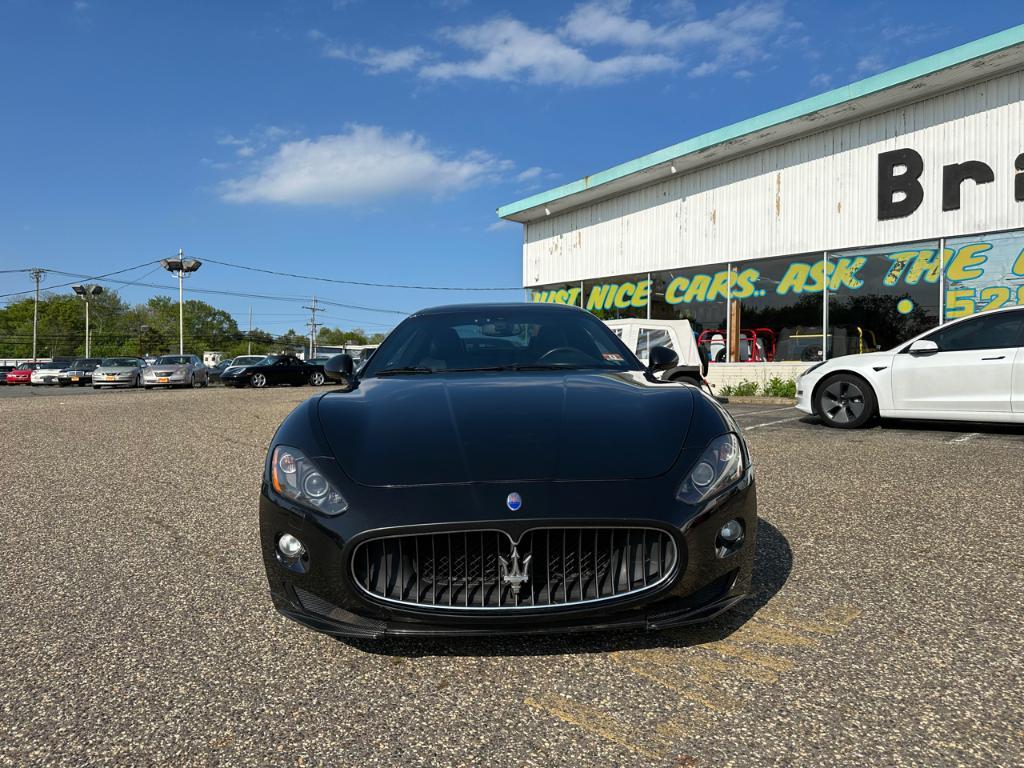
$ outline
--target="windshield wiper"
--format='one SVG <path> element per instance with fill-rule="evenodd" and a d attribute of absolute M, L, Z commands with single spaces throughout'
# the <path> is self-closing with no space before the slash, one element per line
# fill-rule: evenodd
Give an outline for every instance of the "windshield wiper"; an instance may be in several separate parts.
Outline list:
<path fill-rule="evenodd" d="M 396 374 L 431 374 L 435 372 L 434 369 L 417 366 L 408 366 L 404 367 L 399 367 L 389 368 L 378 371 L 375 375 L 379 377 L 380 376 Z"/>

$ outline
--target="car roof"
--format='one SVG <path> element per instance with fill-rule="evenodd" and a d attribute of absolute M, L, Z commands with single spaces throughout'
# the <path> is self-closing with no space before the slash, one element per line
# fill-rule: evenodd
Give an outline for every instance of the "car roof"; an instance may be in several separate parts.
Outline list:
<path fill-rule="evenodd" d="M 583 312 L 587 311 L 575 306 L 554 303 L 536 302 L 506 302 L 502 303 L 478 303 L 443 305 L 421 309 L 410 316 L 437 315 L 469 311 L 473 312 L 490 311 L 498 311 L 528 308 L 532 311 L 549 312 L 561 312 L 572 311 Z"/>

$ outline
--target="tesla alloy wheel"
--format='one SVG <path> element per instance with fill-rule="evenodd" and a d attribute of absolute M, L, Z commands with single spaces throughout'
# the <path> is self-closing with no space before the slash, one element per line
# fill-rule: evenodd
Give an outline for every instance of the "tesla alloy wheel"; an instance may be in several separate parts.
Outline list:
<path fill-rule="evenodd" d="M 816 400 L 816 410 L 823 422 L 828 426 L 840 428 L 860 428 L 875 416 L 877 405 L 873 391 L 867 383 L 857 377 L 847 374 L 836 374 L 825 379 L 819 387 Z"/>
<path fill-rule="evenodd" d="M 255 388 L 263 388 L 266 386 L 267 382 L 265 374 L 259 373 L 255 373 L 251 378 L 251 385 Z"/>

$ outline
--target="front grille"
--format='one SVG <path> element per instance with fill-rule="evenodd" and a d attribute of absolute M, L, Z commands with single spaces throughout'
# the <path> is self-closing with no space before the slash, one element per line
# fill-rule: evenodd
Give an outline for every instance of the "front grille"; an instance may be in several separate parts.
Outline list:
<path fill-rule="evenodd" d="M 378 599 L 427 607 L 469 609 L 549 608 L 623 597 L 656 587 L 672 575 L 678 562 L 675 542 L 667 532 L 646 528 L 540 528 L 525 532 L 515 545 L 507 533 L 491 530 L 462 531 L 377 538 L 359 544 L 352 556 L 353 579 L 362 590 Z"/>

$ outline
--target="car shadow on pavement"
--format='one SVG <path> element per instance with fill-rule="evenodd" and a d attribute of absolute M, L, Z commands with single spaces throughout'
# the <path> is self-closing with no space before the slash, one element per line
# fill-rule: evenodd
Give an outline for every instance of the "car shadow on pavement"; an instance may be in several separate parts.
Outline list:
<path fill-rule="evenodd" d="M 727 612 L 705 623 L 659 631 L 629 630 L 614 630 L 564 634 L 442 638 L 404 638 L 386 637 L 373 640 L 338 638 L 341 642 L 355 649 L 380 655 L 413 657 L 432 656 L 524 656 L 611 652 L 655 648 L 685 647 L 724 639 L 739 629 L 770 601 L 786 582 L 792 569 L 792 550 L 786 537 L 774 526 L 762 519 L 758 521 L 757 548 L 751 593 L 749 597 Z"/>

